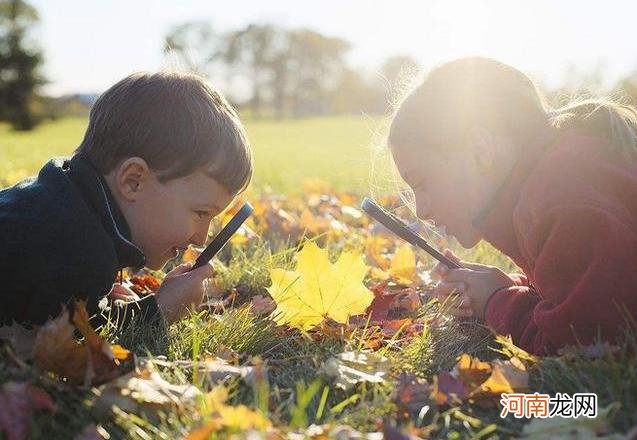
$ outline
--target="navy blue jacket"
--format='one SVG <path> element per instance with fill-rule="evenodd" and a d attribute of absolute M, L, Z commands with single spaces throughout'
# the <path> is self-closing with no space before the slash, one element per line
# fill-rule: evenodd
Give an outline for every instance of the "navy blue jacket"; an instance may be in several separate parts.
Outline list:
<path fill-rule="evenodd" d="M 131 242 L 129 227 L 101 174 L 82 156 L 77 155 L 70 159 L 55 158 L 45 164 L 37 176 L 0 191 L 0 324 L 8 324 L 13 321 L 25 323 L 40 324 L 60 313 L 62 304 L 72 305 L 73 297 L 86 298 L 89 314 L 98 314 L 98 303 L 111 289 L 119 270 L 128 267 L 144 267 L 145 258 L 141 250 Z M 158 312 L 157 303 L 152 295 L 137 302 L 116 308 L 120 325 L 125 325 L 132 316 L 140 314 L 146 317 L 156 316 Z"/>

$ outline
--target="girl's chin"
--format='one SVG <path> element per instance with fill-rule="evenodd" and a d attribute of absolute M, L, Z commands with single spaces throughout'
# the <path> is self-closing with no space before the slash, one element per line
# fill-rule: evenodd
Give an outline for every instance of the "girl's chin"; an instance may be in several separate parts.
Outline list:
<path fill-rule="evenodd" d="M 481 237 L 470 234 L 464 235 L 461 234 L 457 235 L 453 235 L 463 248 L 468 249 L 472 248 L 478 244 L 481 239 Z"/>

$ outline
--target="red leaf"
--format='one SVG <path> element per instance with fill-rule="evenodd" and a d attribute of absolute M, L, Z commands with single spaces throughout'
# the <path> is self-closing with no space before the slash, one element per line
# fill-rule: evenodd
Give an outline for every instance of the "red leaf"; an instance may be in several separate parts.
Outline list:
<path fill-rule="evenodd" d="M 29 430 L 29 422 L 32 416 L 32 413 L 38 410 L 44 410 L 55 411 L 55 405 L 50 395 L 36 386 L 27 382 L 7 382 L 2 387 L 0 393 L 0 427 L 6 435 L 8 440 L 19 440 L 28 438 Z"/>
<path fill-rule="evenodd" d="M 375 285 L 370 289 L 374 294 L 374 299 L 366 311 L 366 314 L 371 315 L 371 321 L 383 321 L 388 319 L 388 315 L 390 310 L 390 306 L 394 299 L 398 294 L 400 292 L 389 292 L 385 290 L 389 282 L 385 281 Z"/>
<path fill-rule="evenodd" d="M 382 323 L 382 331 L 383 335 L 387 338 L 391 338 L 400 330 L 402 335 L 409 333 L 413 320 L 409 318 L 405 318 L 407 319 L 389 320 Z"/>
<path fill-rule="evenodd" d="M 467 397 L 468 392 L 464 384 L 461 380 L 457 379 L 448 372 L 442 372 L 437 377 L 435 382 L 434 393 L 435 400 L 438 405 L 448 405 L 456 401 L 462 401 Z"/>

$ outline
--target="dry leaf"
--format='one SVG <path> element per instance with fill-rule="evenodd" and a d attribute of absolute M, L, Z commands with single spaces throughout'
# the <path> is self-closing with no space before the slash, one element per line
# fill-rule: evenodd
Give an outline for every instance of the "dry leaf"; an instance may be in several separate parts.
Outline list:
<path fill-rule="evenodd" d="M 367 308 L 366 313 L 370 315 L 370 319 L 374 322 L 387 320 L 391 304 L 399 293 L 395 291 L 387 290 L 388 282 L 382 282 L 373 286 L 371 290 L 373 293 L 374 297 L 369 307 Z"/>
<path fill-rule="evenodd" d="M 203 397 L 206 403 L 206 409 L 209 413 L 210 421 L 203 426 L 189 433 L 184 440 L 207 440 L 213 433 L 227 429 L 234 431 L 240 431 L 244 432 L 248 430 L 254 429 L 263 431 L 268 429 L 272 426 L 269 420 L 258 410 L 252 410 L 243 405 L 231 406 L 226 404 L 228 396 L 227 390 L 223 387 L 218 386 L 214 388 Z"/>
<path fill-rule="evenodd" d="M 471 389 L 476 388 L 490 377 L 492 372 L 492 366 L 488 362 L 484 362 L 465 353 L 459 357 L 456 367 L 460 379 Z"/>
<path fill-rule="evenodd" d="M 396 251 L 391 260 L 389 271 L 390 277 L 399 284 L 410 285 L 419 279 L 418 278 L 416 268 L 416 257 L 411 245 L 407 244 L 402 244 Z"/>
<path fill-rule="evenodd" d="M 4 326 L 0 327 L 0 339 L 4 339 L 10 342 L 14 352 L 17 356 L 23 360 L 31 359 L 34 344 L 37 331 L 34 329 L 28 329 L 21 325 L 15 322 L 14 322 L 9 326 Z"/>
<path fill-rule="evenodd" d="M 432 395 L 438 405 L 449 405 L 453 403 L 460 403 L 467 397 L 469 393 L 463 381 L 453 376 L 447 372 L 442 372 L 434 377 L 434 381 Z"/>
<path fill-rule="evenodd" d="M 411 374 L 403 373 L 398 378 L 396 389 L 394 392 L 393 399 L 401 409 L 411 414 L 419 414 L 423 407 L 427 406 L 431 401 L 432 386 L 425 381 Z"/>
<path fill-rule="evenodd" d="M 65 308 L 57 319 L 47 321 L 39 330 L 36 337 L 33 352 L 34 363 L 38 369 L 51 372 L 62 377 L 66 377 L 71 383 L 89 385 L 116 377 L 119 373 L 118 368 L 121 360 L 127 359 L 130 355 L 129 351 L 118 345 L 112 346 L 103 338 L 95 333 L 90 324 L 84 301 L 76 301 L 73 322 L 85 339 L 84 343 L 79 343 L 74 336 L 75 327 L 69 322 L 68 313 Z"/>
<path fill-rule="evenodd" d="M 335 378 L 335 385 L 346 390 L 350 389 L 356 384 L 360 382 L 371 382 L 378 383 L 383 382 L 391 367 L 390 361 L 385 357 L 375 353 L 349 352 L 345 352 L 330 358 L 324 364 L 323 369 L 327 375 Z"/>
<path fill-rule="evenodd" d="M 147 363 L 146 368 L 140 371 L 133 371 L 101 386 L 98 391 L 98 398 L 95 405 L 97 410 L 104 415 L 115 406 L 126 412 L 142 415 L 154 419 L 159 411 L 170 408 L 182 411 L 188 406 L 194 404 L 195 399 L 202 394 L 197 388 L 191 385 L 174 385 L 163 379 L 153 368 L 152 363 Z"/>
<path fill-rule="evenodd" d="M 0 390 L 0 428 L 6 436 L 7 440 L 21 440 L 29 438 L 29 423 L 32 419 L 33 412 L 41 410 L 55 411 L 56 407 L 50 395 L 38 387 L 30 383 L 24 382 L 5 382 Z"/>
<path fill-rule="evenodd" d="M 305 330 L 311 329 L 328 317 L 339 323 L 345 323 L 350 316 L 362 314 L 373 300 L 373 294 L 363 284 L 363 279 L 368 270 L 359 253 L 353 252 L 344 252 L 334 264 L 329 262 L 327 250 L 321 249 L 313 242 L 307 242 L 297 256 L 297 268 L 293 272 L 282 269 L 270 269 L 272 286 L 267 289 L 278 306 L 271 316 L 278 324 L 285 324 Z"/>
<path fill-rule="evenodd" d="M 271 314 L 276 308 L 276 303 L 269 297 L 265 297 L 262 295 L 255 295 L 251 300 L 251 312 L 256 315 Z"/>
<path fill-rule="evenodd" d="M 602 438 L 606 440 L 619 440 L 628 438 L 621 434 L 617 433 L 609 435 L 604 435 L 608 432 L 610 424 L 609 419 L 609 413 L 620 407 L 619 403 L 614 403 L 600 410 L 595 418 L 590 418 L 582 416 L 575 418 L 565 418 L 561 417 L 545 418 L 535 418 L 523 427 L 522 435 L 527 439 L 536 440 L 552 439 L 550 440 L 585 440 L 597 438 Z"/>
<path fill-rule="evenodd" d="M 49 371 L 59 376 L 65 377 L 75 384 L 90 382 L 92 374 L 87 371 L 89 351 L 87 347 L 79 343 L 74 337 L 75 328 L 69 321 L 68 311 L 64 309 L 60 316 L 53 320 L 48 321 L 38 330 L 33 351 L 34 366 L 43 371 Z"/>

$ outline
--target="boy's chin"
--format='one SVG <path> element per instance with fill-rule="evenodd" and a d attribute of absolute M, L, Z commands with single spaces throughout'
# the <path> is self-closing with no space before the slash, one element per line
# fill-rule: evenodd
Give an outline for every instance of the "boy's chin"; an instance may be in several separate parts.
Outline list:
<path fill-rule="evenodd" d="M 160 270 L 165 266 L 169 259 L 164 256 L 162 257 L 146 259 L 146 268 L 153 270 Z"/>

